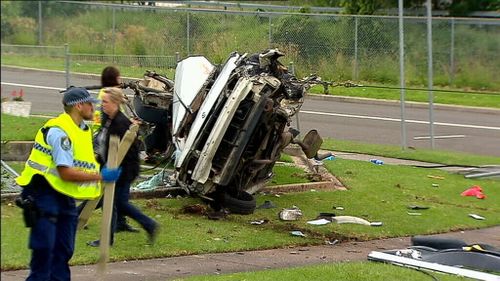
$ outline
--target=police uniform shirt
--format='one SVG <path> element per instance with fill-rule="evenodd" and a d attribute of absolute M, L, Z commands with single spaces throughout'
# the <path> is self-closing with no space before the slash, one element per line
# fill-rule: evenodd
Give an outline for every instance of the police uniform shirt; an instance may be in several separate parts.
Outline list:
<path fill-rule="evenodd" d="M 54 162 L 56 166 L 73 167 L 73 161 L 74 157 L 73 153 L 72 144 L 67 135 L 63 130 L 57 127 L 53 127 L 48 130 L 47 135 L 47 142 L 52 148 L 52 157 Z M 80 125 L 80 128 L 85 129 L 88 127 L 83 121 Z"/>

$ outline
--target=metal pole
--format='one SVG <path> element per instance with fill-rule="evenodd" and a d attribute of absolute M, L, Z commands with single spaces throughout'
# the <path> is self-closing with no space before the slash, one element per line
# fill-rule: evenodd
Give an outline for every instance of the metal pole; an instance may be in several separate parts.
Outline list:
<path fill-rule="evenodd" d="M 433 104 L 433 68 L 432 45 L 432 6 L 431 0 L 427 0 L 427 34 L 428 56 L 428 85 L 429 95 L 428 93 L 429 99 L 429 116 L 430 134 L 431 148 L 433 149 L 435 148 L 434 133 L 434 127 Z"/>
<path fill-rule="evenodd" d="M 400 100 L 401 122 L 401 140 L 402 148 L 404 151 L 407 147 L 406 135 L 405 112 L 405 85 L 404 50 L 404 36 L 403 13 L 403 0 L 399 0 L 399 42 L 399 49 L 400 71 Z"/>
<path fill-rule="evenodd" d="M 269 48 L 272 48 L 272 22 L 270 14 L 269 17 L 269 29 L 268 36 Z"/>
<path fill-rule="evenodd" d="M 450 57 L 450 64 L 449 85 L 451 86 L 453 82 L 454 78 L 454 71 L 455 67 L 454 62 L 454 55 L 455 35 L 455 20 L 453 17 L 451 20 L 451 30 Z"/>
<path fill-rule="evenodd" d="M 358 18 L 359 17 L 355 16 L 355 28 L 354 47 L 354 67 L 353 80 L 358 80 Z"/>
<path fill-rule="evenodd" d="M 190 39 L 190 21 L 189 12 L 187 12 L 187 19 L 186 30 L 186 34 L 187 40 L 186 38 L 187 46 L 187 54 L 189 57 L 190 53 L 190 41 L 189 43 Z"/>
<path fill-rule="evenodd" d="M 38 45 L 42 45 L 42 39 L 43 41 L 42 34 L 42 1 L 38 1 Z"/>
<path fill-rule="evenodd" d="M 180 60 L 180 56 L 179 52 L 177 52 L 175 54 L 176 58 L 176 62 L 177 64 Z"/>
<path fill-rule="evenodd" d="M 65 55 L 65 67 L 66 83 L 66 87 L 67 89 L 70 85 L 70 59 L 69 46 L 67 42 L 65 45 L 64 43 Z"/>
<path fill-rule="evenodd" d="M 1 161 L 1 166 L 5 168 L 9 173 L 16 177 L 20 176 L 19 175 L 15 170 L 10 167 L 7 163 L 2 160 Z"/>
<path fill-rule="evenodd" d="M 116 20 L 115 9 L 116 8 L 112 7 L 112 47 L 113 63 L 115 63 L 115 50 L 116 32 Z"/>

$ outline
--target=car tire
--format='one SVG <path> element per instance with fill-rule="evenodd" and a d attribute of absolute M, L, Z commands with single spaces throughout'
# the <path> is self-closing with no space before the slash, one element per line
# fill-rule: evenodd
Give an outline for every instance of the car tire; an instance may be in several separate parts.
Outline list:
<path fill-rule="evenodd" d="M 251 214 L 255 211 L 256 207 L 256 201 L 254 196 L 245 191 L 241 191 L 236 198 L 227 193 L 224 193 L 224 199 L 223 206 L 227 209 L 232 213 L 239 214 L 245 214 L 243 215 Z"/>

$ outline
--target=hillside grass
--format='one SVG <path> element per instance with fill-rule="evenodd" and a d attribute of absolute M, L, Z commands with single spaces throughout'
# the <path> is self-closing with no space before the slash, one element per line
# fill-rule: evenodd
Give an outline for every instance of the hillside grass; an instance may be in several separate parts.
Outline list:
<path fill-rule="evenodd" d="M 397 19 L 393 18 L 360 18 L 358 23 L 357 62 L 354 61 L 354 18 L 301 15 L 275 15 L 270 18 L 264 15 L 255 14 L 243 15 L 222 13 L 188 12 L 181 10 L 141 10 L 136 7 L 116 8 L 113 21 L 111 8 L 93 7 L 71 3 L 58 3 L 58 9 L 53 9 L 43 18 L 43 40 L 45 45 L 61 46 L 68 42 L 71 53 L 79 54 L 118 55 L 173 55 L 177 52 L 183 57 L 195 54 L 203 54 L 215 63 L 223 63 L 231 51 L 237 51 L 250 54 L 277 47 L 287 54 L 281 61 L 286 65 L 293 61 L 298 77 L 306 76 L 313 72 L 328 80 L 341 81 L 353 79 L 387 85 L 397 84 L 399 79 Z M 434 85 L 479 90 L 500 91 L 500 81 L 497 77 L 498 69 L 496 62 L 500 38 L 496 26 L 485 26 L 455 21 L 454 69 L 450 64 L 450 21 L 438 19 L 433 23 Z M 407 85 L 427 85 L 426 41 L 422 36 L 426 31 L 426 25 L 409 19 L 405 27 L 406 77 Z M 18 2 L 12 1 L 2 5 L 2 19 L 6 26 L 1 43 L 36 45 L 38 33 L 36 18 L 19 17 Z M 356 78 L 354 68 L 357 63 L 358 68 Z"/>

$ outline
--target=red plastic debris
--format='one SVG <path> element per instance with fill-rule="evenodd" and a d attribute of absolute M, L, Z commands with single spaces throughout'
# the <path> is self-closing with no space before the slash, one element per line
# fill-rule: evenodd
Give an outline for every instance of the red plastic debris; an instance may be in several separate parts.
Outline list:
<path fill-rule="evenodd" d="M 461 193 L 461 196 L 474 196 L 479 199 L 484 199 L 487 197 L 483 194 L 481 186 L 475 185 L 466 190 Z"/>

